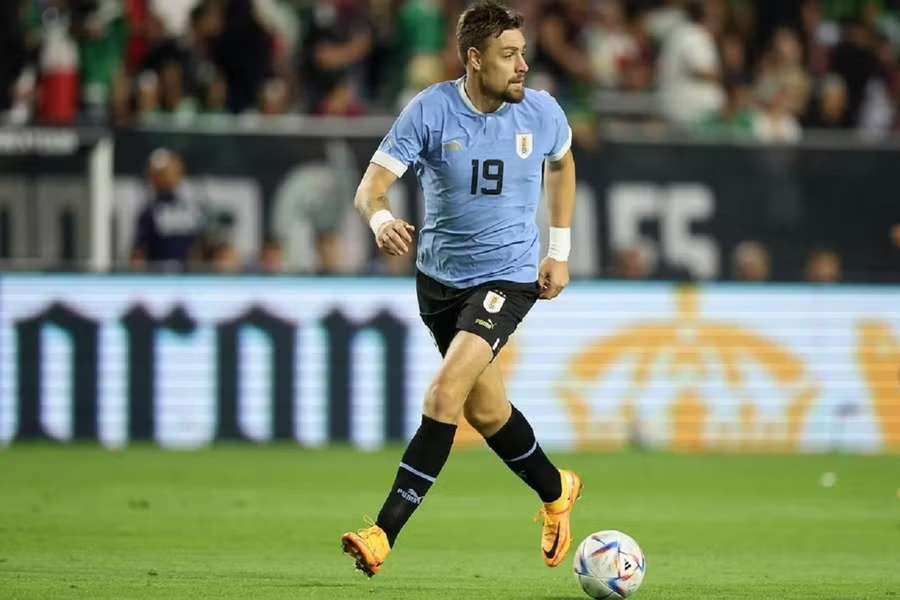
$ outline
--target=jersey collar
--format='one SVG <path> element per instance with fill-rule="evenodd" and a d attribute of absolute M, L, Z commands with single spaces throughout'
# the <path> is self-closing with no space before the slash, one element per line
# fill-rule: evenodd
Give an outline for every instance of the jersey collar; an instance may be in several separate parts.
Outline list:
<path fill-rule="evenodd" d="M 496 110 L 490 113 L 485 113 L 481 111 L 473 104 L 466 91 L 465 86 L 466 76 L 461 76 L 455 83 L 460 96 L 467 107 L 478 115 L 496 114 L 503 110 L 507 106 L 508 102 L 503 102 Z"/>

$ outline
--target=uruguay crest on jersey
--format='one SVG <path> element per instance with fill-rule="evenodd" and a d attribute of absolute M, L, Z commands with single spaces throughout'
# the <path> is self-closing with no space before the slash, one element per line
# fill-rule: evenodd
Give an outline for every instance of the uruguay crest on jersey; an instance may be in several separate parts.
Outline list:
<path fill-rule="evenodd" d="M 516 133 L 516 151 L 518 156 L 522 159 L 526 159 L 531 155 L 533 148 L 533 138 L 532 133 Z"/>

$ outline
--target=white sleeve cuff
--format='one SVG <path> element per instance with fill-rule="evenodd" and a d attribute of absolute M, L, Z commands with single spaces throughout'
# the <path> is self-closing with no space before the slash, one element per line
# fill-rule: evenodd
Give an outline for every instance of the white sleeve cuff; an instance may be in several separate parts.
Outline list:
<path fill-rule="evenodd" d="M 399 178 L 402 177 L 408 168 L 406 164 L 385 152 L 377 150 L 371 158 L 371 162 L 383 167 L 389 170 Z"/>
<path fill-rule="evenodd" d="M 554 154 L 547 156 L 548 160 L 552 162 L 556 162 L 562 159 L 570 149 L 572 140 L 572 132 L 571 127 L 568 127 L 568 134 L 567 138 L 565 142 L 559 151 Z"/>

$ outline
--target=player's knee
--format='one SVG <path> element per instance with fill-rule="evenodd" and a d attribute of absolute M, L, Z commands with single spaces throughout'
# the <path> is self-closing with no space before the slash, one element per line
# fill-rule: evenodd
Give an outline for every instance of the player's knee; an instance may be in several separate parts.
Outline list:
<path fill-rule="evenodd" d="M 464 408 L 464 415 L 467 421 L 471 424 L 473 428 L 487 438 L 501 428 L 504 423 L 505 414 L 501 407 L 475 405 L 467 403 Z"/>
<path fill-rule="evenodd" d="M 434 419 L 444 422 L 457 422 L 461 407 L 465 398 L 461 391 L 451 384 L 439 380 L 432 383 L 426 394 L 425 403 L 425 414 Z"/>

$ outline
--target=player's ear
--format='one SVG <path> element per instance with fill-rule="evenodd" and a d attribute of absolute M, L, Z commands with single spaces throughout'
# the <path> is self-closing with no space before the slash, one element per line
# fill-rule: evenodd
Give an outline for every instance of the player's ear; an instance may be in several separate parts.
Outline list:
<path fill-rule="evenodd" d="M 480 70 L 481 66 L 481 55 L 477 48 L 473 47 L 469 47 L 467 51 L 467 59 L 473 66 L 474 70 Z"/>

